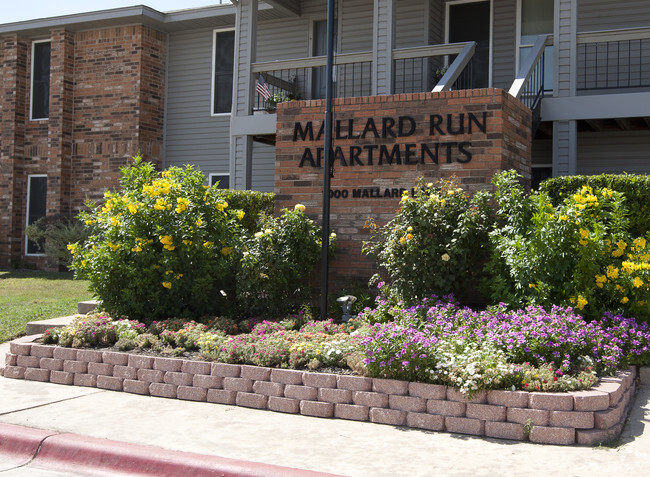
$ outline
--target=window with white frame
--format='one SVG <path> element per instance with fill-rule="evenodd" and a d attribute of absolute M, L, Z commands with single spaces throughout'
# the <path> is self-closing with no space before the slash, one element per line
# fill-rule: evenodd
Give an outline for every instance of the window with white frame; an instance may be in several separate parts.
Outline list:
<path fill-rule="evenodd" d="M 216 186 L 220 189 L 230 189 L 230 174 L 224 174 L 210 173 L 209 176 L 209 186 Z"/>
<path fill-rule="evenodd" d="M 519 0 L 519 48 L 518 69 L 534 44 L 537 36 L 544 34 L 553 34 L 554 30 L 554 0 Z M 544 60 L 544 87 L 546 91 L 553 91 L 553 46 L 550 45 L 545 47 Z"/>
<path fill-rule="evenodd" d="M 33 120 L 39 120 L 48 119 L 49 115 L 50 66 L 51 41 L 48 40 L 44 41 L 36 41 L 32 43 L 31 85 L 30 104 L 30 118 Z"/>
<path fill-rule="evenodd" d="M 39 219 L 46 216 L 47 175 L 28 175 L 27 192 L 26 226 L 31 225 Z M 25 237 L 25 251 L 26 255 L 42 255 L 43 253 L 41 245 L 30 240 Z"/>
<path fill-rule="evenodd" d="M 233 82 L 234 66 L 234 52 L 235 34 L 234 30 L 229 30 L 225 31 L 215 31 L 213 42 L 213 73 L 212 96 L 212 114 L 218 114 L 231 113 L 232 107 Z"/>

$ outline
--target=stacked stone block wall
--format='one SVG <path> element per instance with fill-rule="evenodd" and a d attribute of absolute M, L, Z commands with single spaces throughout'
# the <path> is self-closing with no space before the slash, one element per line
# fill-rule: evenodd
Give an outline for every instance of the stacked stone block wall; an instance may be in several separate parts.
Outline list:
<path fill-rule="evenodd" d="M 497 390 L 477 392 L 470 401 L 453 388 L 440 385 L 346 375 L 337 375 L 297 370 L 271 368 L 157 357 L 91 349 L 74 349 L 43 345 L 32 342 L 39 336 L 30 336 L 13 341 L 6 356 L 4 377 L 82 386 L 162 397 L 240 406 L 293 414 L 362 421 L 436 431 L 440 431 L 557 445 L 589 445 L 610 441 L 620 435 L 635 392 L 636 369 L 632 368 L 611 378 L 604 378 L 590 390 L 565 393 L 549 393 Z"/>

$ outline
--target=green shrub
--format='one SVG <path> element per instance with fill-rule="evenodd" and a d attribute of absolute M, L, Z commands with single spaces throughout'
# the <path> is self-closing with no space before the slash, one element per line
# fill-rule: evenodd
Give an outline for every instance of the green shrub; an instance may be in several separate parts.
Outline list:
<path fill-rule="evenodd" d="M 244 211 L 246 213 L 240 222 L 241 227 L 247 234 L 252 234 L 259 230 L 259 223 L 263 221 L 267 216 L 272 216 L 274 212 L 274 194 L 248 190 L 218 189 L 216 193 L 219 198 L 226 201 L 231 209 Z"/>
<path fill-rule="evenodd" d="M 629 215 L 629 231 L 632 236 L 644 236 L 650 229 L 650 196 L 648 192 L 650 188 L 650 175 L 610 174 L 600 174 L 602 175 L 585 176 L 581 175 L 557 177 L 541 182 L 540 190 L 547 193 L 555 206 L 559 205 L 562 201 L 581 190 L 583 186 L 590 186 L 593 190 L 607 188 L 623 194 Z"/>
<path fill-rule="evenodd" d="M 470 199 L 453 181 L 441 181 L 436 185 L 420 180 L 413 198 L 406 193 L 400 202 L 401 207 L 393 219 L 383 227 L 376 229 L 372 240 L 364 244 L 364 251 L 377 257 L 378 265 L 386 270 L 391 284 L 391 292 L 409 304 L 433 294 L 442 295 L 453 293 L 460 296 L 477 281 L 481 261 L 487 256 L 488 232 L 491 219 L 488 193 L 479 192 Z"/>
<path fill-rule="evenodd" d="M 67 267 L 70 265 L 72 258 L 67 248 L 67 244 L 79 242 L 82 243 L 88 238 L 91 233 L 91 229 L 78 220 L 62 214 L 43 217 L 26 227 L 26 234 L 29 240 L 41 245 L 42 250 L 46 256 Z"/>
<path fill-rule="evenodd" d="M 237 299 L 241 314 L 247 316 L 259 316 L 278 317 L 299 309 L 302 304 L 309 299 L 311 290 L 309 278 L 314 266 L 319 259 L 321 251 L 321 230 L 304 212 L 305 206 L 297 204 L 293 210 L 284 209 L 280 217 L 270 217 L 261 223 L 259 231 L 245 238 L 240 266 L 237 275 Z M 335 237 L 332 233 L 329 246 L 334 246 Z"/>
<path fill-rule="evenodd" d="M 645 238 L 641 237 L 631 240 L 628 231 L 627 212 L 622 194 L 605 188 L 595 190 L 585 185 L 577 192 L 569 196 L 558 206 L 553 206 L 546 192 L 525 194 L 514 170 L 495 176 L 496 193 L 501 223 L 490 235 L 494 252 L 487 268 L 493 275 L 488 284 L 493 302 L 503 302 L 514 308 L 534 303 L 549 308 L 553 306 L 572 306 L 591 319 L 602 317 L 605 311 L 642 318 L 650 318 L 650 249 Z"/>
<path fill-rule="evenodd" d="M 104 204 L 98 205 L 88 204 L 92 212 L 80 214 L 86 224 L 94 227 L 94 232 L 84 244 L 70 244 L 69 248 L 74 257 L 72 267 L 78 276 L 89 279 L 92 290 L 109 313 L 115 316 L 124 316 L 146 322 L 176 316 L 192 318 L 210 314 L 215 315 L 227 311 L 230 305 L 227 297 L 234 298 L 234 277 L 233 266 L 239 246 L 239 222 L 246 216 L 243 211 L 233 209 L 223 198 L 222 192 L 215 188 L 205 186 L 205 176 L 188 165 L 185 169 L 174 167 L 157 174 L 152 165 L 136 157 L 133 164 L 121 169 L 121 192 L 106 192 Z"/>

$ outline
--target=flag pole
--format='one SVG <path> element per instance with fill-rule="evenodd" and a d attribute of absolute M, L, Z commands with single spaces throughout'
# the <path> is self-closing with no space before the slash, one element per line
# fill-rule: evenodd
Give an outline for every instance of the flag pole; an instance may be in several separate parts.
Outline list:
<path fill-rule="evenodd" d="M 326 93 L 324 127 L 325 132 L 324 147 L 323 182 L 322 221 L 321 279 L 321 293 L 320 314 L 321 320 L 327 320 L 328 296 L 328 276 L 329 268 L 328 257 L 330 209 L 330 185 L 331 163 L 332 139 L 332 106 L 333 84 L 334 14 L 334 10 L 335 0 L 328 0 L 327 7 L 327 51 L 326 74 Z"/>

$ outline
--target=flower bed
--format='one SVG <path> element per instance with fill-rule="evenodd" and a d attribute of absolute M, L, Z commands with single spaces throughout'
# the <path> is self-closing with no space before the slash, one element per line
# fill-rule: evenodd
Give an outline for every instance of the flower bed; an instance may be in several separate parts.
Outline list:
<path fill-rule="evenodd" d="M 516 440 L 529 440 L 536 443 L 569 445 L 576 444 L 588 445 L 612 440 L 620 434 L 635 390 L 636 368 L 618 372 L 615 377 L 601 379 L 597 385 L 588 390 L 560 393 L 493 390 L 476 392 L 470 400 L 454 388 L 442 385 L 295 370 L 157 357 L 92 349 L 74 349 L 33 343 L 41 335 L 22 338 L 12 342 L 6 358 L 4 377 L 92 387 L 154 396 L 241 406 L 318 417 L 346 419 L 432 430 Z"/>

